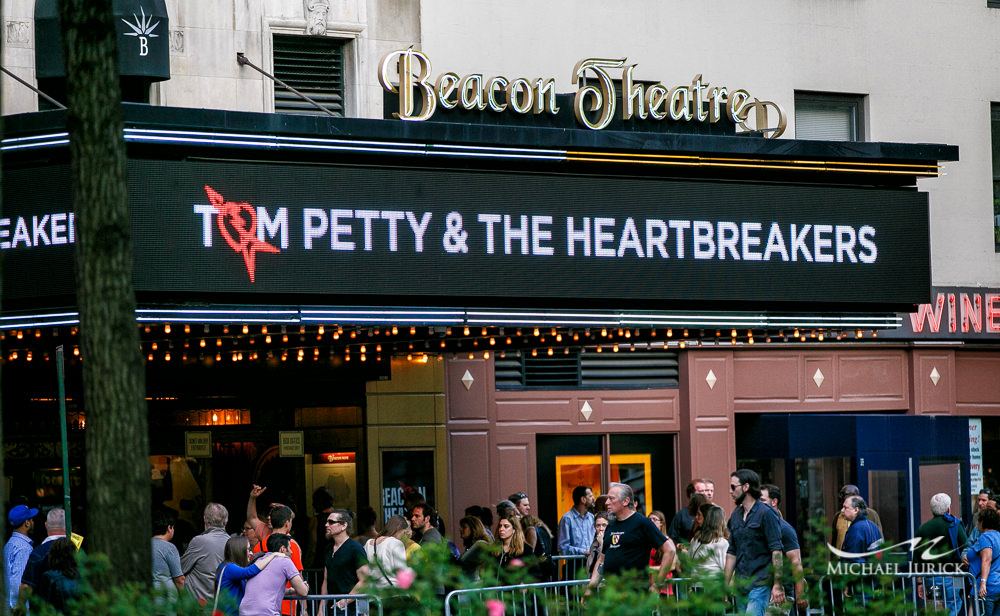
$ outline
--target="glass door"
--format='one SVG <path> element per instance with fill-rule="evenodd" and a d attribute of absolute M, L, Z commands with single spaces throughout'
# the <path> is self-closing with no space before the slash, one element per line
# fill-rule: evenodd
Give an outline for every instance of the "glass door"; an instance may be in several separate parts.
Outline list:
<path fill-rule="evenodd" d="M 572 492 L 575 487 L 581 485 L 590 487 L 596 497 L 606 492 L 611 483 L 626 483 L 634 490 L 637 511 L 646 515 L 654 509 L 665 511 L 668 517 L 676 510 L 674 494 L 675 486 L 674 434 L 600 434 L 588 436 L 571 436 L 541 435 L 537 436 L 537 450 L 539 501 L 537 505 L 540 516 L 548 523 L 555 522 L 573 506 Z"/>

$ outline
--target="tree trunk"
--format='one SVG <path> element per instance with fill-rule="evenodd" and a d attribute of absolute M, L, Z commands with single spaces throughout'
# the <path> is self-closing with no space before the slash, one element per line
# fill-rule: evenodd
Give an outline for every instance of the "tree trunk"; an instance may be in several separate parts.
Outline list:
<path fill-rule="evenodd" d="M 88 526 L 87 551 L 109 556 L 111 569 L 97 581 L 99 587 L 127 582 L 150 583 L 152 578 L 149 452 L 144 373 L 135 314 L 136 303 L 132 276 L 133 256 L 126 181 L 126 160 L 116 44 L 110 0 L 59 0 L 67 81 L 67 123 L 69 132 L 76 231 L 76 281 L 80 320 L 84 409 L 86 413 L 86 463 Z"/>

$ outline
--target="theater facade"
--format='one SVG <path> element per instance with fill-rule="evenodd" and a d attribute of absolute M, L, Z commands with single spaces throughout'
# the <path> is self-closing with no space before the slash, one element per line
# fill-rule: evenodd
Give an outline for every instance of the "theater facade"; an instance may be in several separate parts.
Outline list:
<path fill-rule="evenodd" d="M 351 46 L 345 60 L 370 90 L 356 100 L 382 111 L 347 117 L 281 112 L 277 99 L 260 111 L 170 103 L 170 81 L 152 87 L 149 101 L 124 105 L 139 328 L 146 360 L 153 497 L 195 530 L 203 504 L 213 499 L 241 512 L 251 483 L 261 483 L 300 512 L 309 513 L 314 490 L 325 487 L 345 509 L 374 508 L 381 521 L 421 499 L 437 505 L 454 533 L 464 509 L 525 491 L 550 527 L 568 507 L 571 488 L 584 482 L 602 493 L 613 480 L 633 484 L 644 510 L 676 511 L 691 476 L 714 478 L 717 502 L 725 504 L 729 471 L 748 465 L 785 489 L 787 518 L 833 516 L 838 486 L 855 482 L 881 514 L 888 535 L 910 536 L 932 492 L 948 490 L 965 516 L 971 491 L 994 477 L 982 440 L 1000 438 L 1000 362 L 994 348 L 1000 328 L 1000 290 L 940 283 L 934 237 L 935 188 L 959 162 L 958 146 L 912 139 L 876 141 L 797 138 L 795 113 L 808 105 L 747 80 L 653 66 L 644 71 L 623 57 L 581 54 L 557 73 L 542 65 L 471 66 L 429 33 L 427 46 L 381 42 L 377 56 Z M 56 346 L 65 348 L 73 496 L 82 503 L 84 430 L 73 272 L 74 223 L 64 111 L 30 111 L 5 117 L 3 148 L 3 386 L 8 494 L 55 500 L 60 493 Z M 244 64 L 239 78 L 273 93 L 276 86 Z M 169 53 L 176 67 L 190 64 L 172 35 Z M 352 30 L 324 13 L 330 32 Z M 307 31 L 318 17 L 308 6 L 301 19 Z"/>

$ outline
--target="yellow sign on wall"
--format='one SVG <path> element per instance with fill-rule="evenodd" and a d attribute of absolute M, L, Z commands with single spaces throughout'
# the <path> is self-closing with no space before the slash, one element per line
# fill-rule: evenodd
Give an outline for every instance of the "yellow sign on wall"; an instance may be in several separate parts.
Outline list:
<path fill-rule="evenodd" d="M 279 457 L 304 457 L 304 433 L 301 431 L 279 431 Z"/>

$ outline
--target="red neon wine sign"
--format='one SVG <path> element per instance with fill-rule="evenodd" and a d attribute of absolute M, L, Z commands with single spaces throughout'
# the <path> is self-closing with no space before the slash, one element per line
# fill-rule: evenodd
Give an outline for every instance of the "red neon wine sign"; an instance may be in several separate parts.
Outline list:
<path fill-rule="evenodd" d="M 245 263 L 251 283 L 255 280 L 255 258 L 256 252 L 279 253 L 280 249 L 257 238 L 257 216 L 255 208 L 245 202 L 241 203 L 226 201 L 221 194 L 206 185 L 205 190 L 211 204 L 218 213 L 217 222 L 220 233 L 230 247 L 236 252 L 241 254 Z M 229 228 L 234 229 L 237 233 L 237 239 L 233 238 Z"/>

